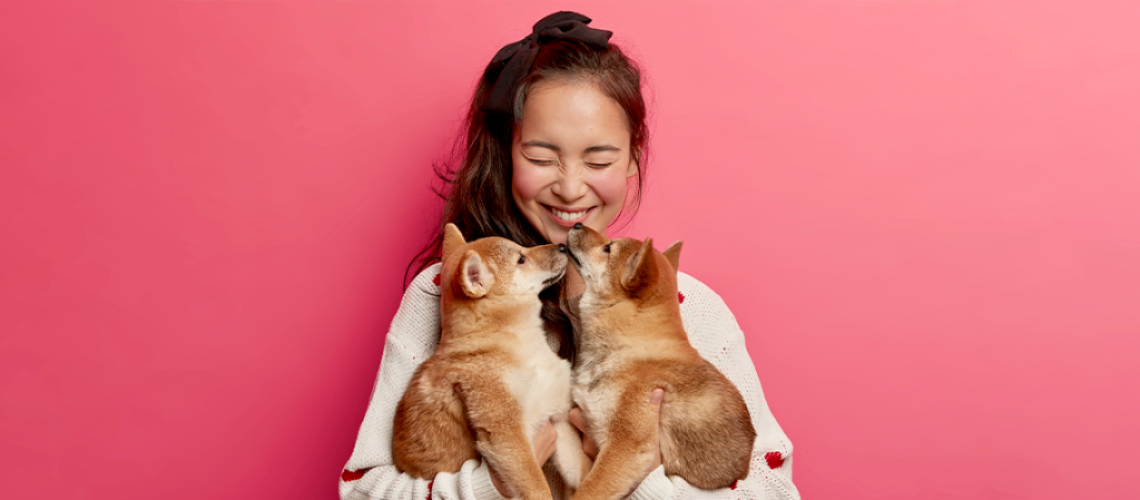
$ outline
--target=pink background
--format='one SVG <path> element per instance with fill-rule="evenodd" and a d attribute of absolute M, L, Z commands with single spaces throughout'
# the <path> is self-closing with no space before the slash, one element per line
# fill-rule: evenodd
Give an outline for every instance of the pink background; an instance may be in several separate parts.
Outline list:
<path fill-rule="evenodd" d="M 582 10 L 645 66 L 654 116 L 649 191 L 628 235 L 686 242 L 681 268 L 717 289 L 739 318 L 773 411 L 796 446 L 795 480 L 806 498 L 1138 498 L 1140 279 L 1140 11 L 1135 2 L 850 1 L 723 3 L 340 3 L 216 2 L 90 3 L 6 2 L 0 9 L 0 334 L 0 498 L 331 498 L 362 419 L 408 259 L 435 221 L 431 163 L 445 157 L 478 72 L 501 45 L 521 38 L 539 17 L 558 9 Z"/>

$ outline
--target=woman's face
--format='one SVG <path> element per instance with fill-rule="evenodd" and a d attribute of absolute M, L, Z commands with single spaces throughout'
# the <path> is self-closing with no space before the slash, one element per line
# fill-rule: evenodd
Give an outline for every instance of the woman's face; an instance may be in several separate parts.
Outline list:
<path fill-rule="evenodd" d="M 565 243 L 568 230 L 578 221 L 603 234 L 619 213 L 625 200 L 628 178 L 637 174 L 637 165 L 631 155 L 630 144 L 631 136 L 626 115 L 618 103 L 601 92 L 591 82 L 539 82 L 531 88 L 524 106 L 522 119 L 515 127 L 512 149 L 513 170 L 512 191 L 514 201 L 529 223 L 551 243 Z"/>

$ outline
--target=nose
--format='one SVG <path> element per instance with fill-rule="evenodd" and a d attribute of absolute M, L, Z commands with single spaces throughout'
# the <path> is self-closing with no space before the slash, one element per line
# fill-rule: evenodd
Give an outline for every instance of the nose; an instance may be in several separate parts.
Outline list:
<path fill-rule="evenodd" d="M 589 188 L 582 178 L 582 167 L 578 166 L 563 169 L 560 174 L 558 181 L 552 187 L 553 193 L 568 202 L 576 201 L 586 195 Z"/>
<path fill-rule="evenodd" d="M 565 254 L 567 251 L 567 249 L 565 245 L 564 244 L 560 244 L 559 243 L 558 248 L 559 253 L 561 253 Z"/>
<path fill-rule="evenodd" d="M 573 229 L 578 229 L 578 230 L 582 229 L 582 224 L 580 221 L 573 226 Z"/>

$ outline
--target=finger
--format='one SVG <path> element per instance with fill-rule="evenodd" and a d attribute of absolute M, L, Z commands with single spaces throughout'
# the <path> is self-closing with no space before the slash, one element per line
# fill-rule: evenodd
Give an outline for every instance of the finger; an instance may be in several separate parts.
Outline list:
<path fill-rule="evenodd" d="M 596 460 L 598 454 L 600 450 L 596 442 L 588 435 L 583 435 L 582 444 L 582 451 L 592 460 Z"/>
<path fill-rule="evenodd" d="M 535 436 L 532 440 L 536 458 L 540 464 L 545 463 L 553 455 L 557 448 L 557 442 L 558 434 L 552 422 L 548 419 L 535 431 Z"/>
<path fill-rule="evenodd" d="M 584 417 L 584 413 L 580 407 L 576 407 L 568 413 L 568 419 L 582 434 L 582 450 L 591 460 L 596 459 L 599 449 L 597 444 L 588 433 Z"/>
<path fill-rule="evenodd" d="M 547 432 L 553 442 L 557 442 L 558 438 L 558 432 L 553 422 L 551 422 L 547 427 Z"/>
<path fill-rule="evenodd" d="M 586 433 L 586 427 L 582 410 L 578 407 L 576 407 L 570 411 L 568 415 L 568 420 L 580 431 L 578 432 Z"/>
<path fill-rule="evenodd" d="M 488 462 L 488 470 L 491 481 L 493 485 L 503 497 L 510 498 L 514 497 L 513 489 L 512 491 L 501 478 L 495 469 Z"/>
<path fill-rule="evenodd" d="M 660 405 L 663 399 L 664 393 L 664 389 L 660 388 L 656 388 L 651 392 L 650 400 L 651 406 L 653 410 L 659 412 L 660 410 Z"/>

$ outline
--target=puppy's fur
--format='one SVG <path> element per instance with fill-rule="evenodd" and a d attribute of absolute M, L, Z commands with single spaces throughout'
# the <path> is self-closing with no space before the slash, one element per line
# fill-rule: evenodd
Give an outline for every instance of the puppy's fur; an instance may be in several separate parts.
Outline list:
<path fill-rule="evenodd" d="M 580 323 L 577 364 L 574 369 L 572 391 L 575 402 L 582 407 L 589 432 L 601 448 L 595 463 L 575 494 L 575 500 L 613 500 L 627 495 L 652 461 L 653 442 L 659 440 L 666 474 L 679 476 L 700 489 L 725 488 L 746 477 L 756 434 L 743 398 L 732 383 L 692 347 L 682 326 L 676 277 L 681 241 L 662 252 L 655 251 L 649 238 L 643 242 L 626 238 L 611 240 L 587 227 L 579 226 L 569 232 L 568 243 L 572 261 L 587 285 L 579 303 Z M 652 391 L 659 387 L 665 390 L 659 421 L 652 415 L 649 400 Z"/>
<path fill-rule="evenodd" d="M 397 408 L 394 426 L 393 457 L 397 470 L 428 480 L 439 472 L 458 472 L 463 462 L 482 455 L 518 497 L 529 500 L 551 499 L 551 493 L 530 442 L 535 429 L 549 418 L 553 420 L 558 437 L 555 465 L 569 486 L 576 488 L 591 462 L 582 451 L 579 435 L 566 418 L 571 406 L 569 363 L 556 355 L 548 346 L 540 313 L 539 292 L 564 276 L 568 257 L 558 244 L 524 248 L 504 238 L 484 238 L 467 244 L 454 224 L 445 226 L 441 280 L 441 338 L 435 353 L 416 370 Z"/>

